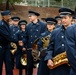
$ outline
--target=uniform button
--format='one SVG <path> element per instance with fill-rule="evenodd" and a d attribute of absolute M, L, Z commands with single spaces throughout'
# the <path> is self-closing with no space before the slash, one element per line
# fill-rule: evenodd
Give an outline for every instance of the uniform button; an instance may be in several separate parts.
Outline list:
<path fill-rule="evenodd" d="M 1 46 L 0 46 L 1 49 L 3 47 Z"/>
<path fill-rule="evenodd" d="M 32 35 L 31 36 L 32 38 Z"/>
<path fill-rule="evenodd" d="M 18 29 L 18 31 L 19 31 L 19 30 Z"/>
<path fill-rule="evenodd" d="M 64 46 L 64 44 L 61 45 Z"/>
<path fill-rule="evenodd" d="M 22 35 L 21 37 L 23 37 Z"/>
<path fill-rule="evenodd" d="M 13 31 L 15 31 L 14 28 Z"/>
<path fill-rule="evenodd" d="M 36 31 L 38 31 L 37 29 Z"/>
<path fill-rule="evenodd" d="M 32 45 L 32 42 L 31 43 Z"/>
<path fill-rule="evenodd" d="M 15 35 L 15 34 L 14 33 L 14 35 Z"/>
<path fill-rule="evenodd" d="M 62 36 L 60 37 L 64 38 L 64 36 Z"/>
<path fill-rule="evenodd" d="M 35 37 L 37 37 L 36 35 Z"/>

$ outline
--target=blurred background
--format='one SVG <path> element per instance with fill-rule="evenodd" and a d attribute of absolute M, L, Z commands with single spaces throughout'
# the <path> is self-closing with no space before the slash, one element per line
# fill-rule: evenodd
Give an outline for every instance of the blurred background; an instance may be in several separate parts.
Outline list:
<path fill-rule="evenodd" d="M 76 4 L 76 0 L 0 0 L 0 12 L 4 10 L 11 10 L 12 12 L 12 16 L 18 15 L 16 16 L 18 16 L 22 19 L 27 19 L 25 20 L 29 21 L 27 17 L 28 17 L 28 10 L 34 10 L 40 13 L 42 15 L 38 18 L 42 19 L 40 18 L 45 17 L 56 17 L 54 16 L 58 15 L 58 9 L 62 7 L 68 7 L 74 10 L 75 10 Z M 0 18 L 1 20 L 1 15 Z"/>

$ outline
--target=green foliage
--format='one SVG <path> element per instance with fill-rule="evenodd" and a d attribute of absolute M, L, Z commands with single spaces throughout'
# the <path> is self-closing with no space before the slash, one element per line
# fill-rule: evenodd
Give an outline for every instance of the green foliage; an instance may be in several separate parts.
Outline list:
<path fill-rule="evenodd" d="M 2 3 L 2 0 L 0 0 L 0 3 Z"/>
<path fill-rule="evenodd" d="M 60 2 L 62 0 L 56 0 L 54 1 Z"/>
<path fill-rule="evenodd" d="M 9 0 L 10 3 L 14 4 L 16 1 L 18 3 L 24 1 L 22 0 Z M 2 1 L 4 0 L 0 0 L 0 3 L 4 2 Z M 4 1 L 6 2 L 7 0 Z"/>

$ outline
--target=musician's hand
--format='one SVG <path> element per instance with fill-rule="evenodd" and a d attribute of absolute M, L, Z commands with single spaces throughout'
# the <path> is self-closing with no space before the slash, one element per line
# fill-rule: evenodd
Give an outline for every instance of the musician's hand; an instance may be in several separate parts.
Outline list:
<path fill-rule="evenodd" d="M 52 60 L 50 59 L 49 58 L 47 65 L 49 67 L 53 67 L 54 64 Z"/>
<path fill-rule="evenodd" d="M 27 48 L 22 48 L 22 51 L 25 51 L 26 49 Z"/>
<path fill-rule="evenodd" d="M 19 40 L 18 42 L 19 46 L 23 46 L 24 45 L 23 41 Z"/>

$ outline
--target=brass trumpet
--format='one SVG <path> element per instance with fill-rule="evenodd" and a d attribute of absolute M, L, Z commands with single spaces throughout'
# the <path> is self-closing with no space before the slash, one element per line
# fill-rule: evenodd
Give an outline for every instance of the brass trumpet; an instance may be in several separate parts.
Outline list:
<path fill-rule="evenodd" d="M 24 66 L 28 65 L 27 64 L 27 55 L 25 54 L 23 54 L 20 60 L 21 64 Z"/>
<path fill-rule="evenodd" d="M 10 50 L 13 55 L 14 55 L 17 50 L 17 45 L 15 43 L 11 42 L 10 44 L 12 49 Z"/>

